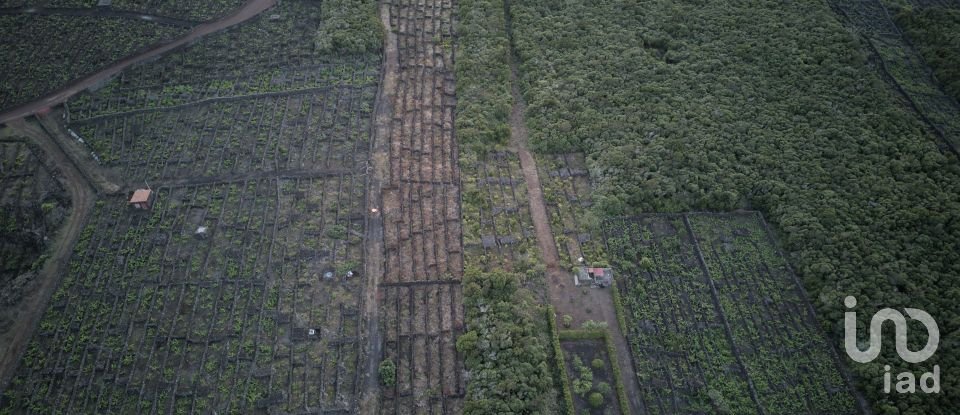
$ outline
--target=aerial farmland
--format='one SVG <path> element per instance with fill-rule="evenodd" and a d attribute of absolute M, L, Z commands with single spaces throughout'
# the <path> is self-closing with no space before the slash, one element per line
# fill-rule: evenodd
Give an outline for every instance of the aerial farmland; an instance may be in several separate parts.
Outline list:
<path fill-rule="evenodd" d="M 960 3 L 950 0 L 774 1 L 334 0 L 0 0 L 0 414 L 621 414 L 946 415 L 960 412 L 959 326 L 960 228 Z"/>

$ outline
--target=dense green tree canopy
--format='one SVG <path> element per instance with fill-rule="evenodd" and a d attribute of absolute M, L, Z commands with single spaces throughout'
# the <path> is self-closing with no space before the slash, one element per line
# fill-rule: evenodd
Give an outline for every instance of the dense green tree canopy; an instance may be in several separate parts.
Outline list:
<path fill-rule="evenodd" d="M 468 331 L 457 340 L 457 349 L 464 354 L 469 375 L 464 414 L 539 414 L 556 405 L 546 400 L 552 385 L 549 367 L 546 342 L 540 336 L 534 323 L 534 306 L 532 298 L 522 295 L 518 288 L 518 282 L 515 276 L 501 271 L 489 273 L 472 272 L 468 271 L 464 278 L 464 305 L 466 312 Z"/>
<path fill-rule="evenodd" d="M 382 44 L 383 28 L 377 16 L 376 2 L 369 0 L 324 0 L 322 7 L 322 17 L 324 21 L 316 37 L 317 47 L 324 51 L 334 51 L 344 54 L 359 54 L 379 50 Z"/>

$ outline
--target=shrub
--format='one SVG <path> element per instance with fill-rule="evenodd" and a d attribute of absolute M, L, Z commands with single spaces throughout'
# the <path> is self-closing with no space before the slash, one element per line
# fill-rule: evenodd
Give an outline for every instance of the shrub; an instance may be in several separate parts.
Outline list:
<path fill-rule="evenodd" d="M 394 386 L 396 382 L 396 367 L 394 362 L 389 358 L 382 360 L 379 366 L 379 374 L 381 382 L 384 385 L 390 387 Z"/>
<path fill-rule="evenodd" d="M 604 396 L 598 392 L 594 392 L 589 395 L 588 401 L 589 405 L 593 408 L 601 408 L 604 403 Z"/>
<path fill-rule="evenodd" d="M 383 28 L 377 16 L 376 2 L 369 0 L 326 0 L 323 5 L 323 16 L 324 21 L 315 38 L 317 48 L 323 51 L 335 51 L 342 54 L 358 54 L 380 50 L 382 44 Z"/>
<path fill-rule="evenodd" d="M 592 360 L 591 365 L 594 369 L 603 369 L 605 366 L 605 362 L 603 359 L 597 358 Z"/>
<path fill-rule="evenodd" d="M 609 383 L 605 382 L 600 382 L 595 385 L 595 390 L 605 396 L 611 395 L 612 389 Z"/>

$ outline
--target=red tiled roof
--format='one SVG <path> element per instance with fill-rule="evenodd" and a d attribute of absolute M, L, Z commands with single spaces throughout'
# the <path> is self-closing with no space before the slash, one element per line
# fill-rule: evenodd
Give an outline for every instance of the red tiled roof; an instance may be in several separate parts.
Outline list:
<path fill-rule="evenodd" d="M 147 189 L 139 189 L 134 192 L 132 197 L 129 202 L 130 204 L 139 203 L 144 203 L 149 201 L 150 193 L 151 195 L 151 190 Z"/>

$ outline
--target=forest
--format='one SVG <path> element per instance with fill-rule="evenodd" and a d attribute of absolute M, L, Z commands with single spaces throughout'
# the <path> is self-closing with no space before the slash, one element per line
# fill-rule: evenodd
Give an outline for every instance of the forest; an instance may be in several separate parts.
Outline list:
<path fill-rule="evenodd" d="M 558 2 L 546 0 L 517 0 L 510 9 L 532 144 L 543 153 L 586 152 L 598 214 L 608 217 L 652 212 L 725 211 L 742 208 L 758 209 L 772 222 L 818 313 L 819 322 L 833 339 L 842 339 L 843 298 L 849 294 L 859 299 L 861 310 L 910 307 L 924 309 L 936 318 L 943 334 L 960 329 L 960 313 L 953 301 L 960 291 L 948 283 L 960 274 L 960 168 L 956 155 L 939 151 L 932 135 L 880 77 L 862 42 L 842 26 L 836 14 L 823 2 L 731 1 Z M 868 364 L 851 365 L 859 384 L 879 413 L 946 414 L 958 406 L 957 345 L 945 341 L 930 361 L 908 367 L 894 354 L 891 335 L 881 357 Z M 879 381 L 885 363 L 897 370 L 929 370 L 938 363 L 944 371 L 942 395 L 882 395 Z M 862 328 L 871 313 L 859 313 Z M 919 333 L 910 340 L 920 345 L 925 340 Z"/>
<path fill-rule="evenodd" d="M 490 0 L 463 0 L 458 3 L 458 53 L 456 63 L 456 77 L 458 97 L 456 124 L 459 142 L 466 148 L 479 151 L 489 146 L 506 143 L 510 134 L 508 119 L 513 103 L 510 88 L 510 70 L 508 62 L 510 47 L 506 31 L 503 2 Z"/>

